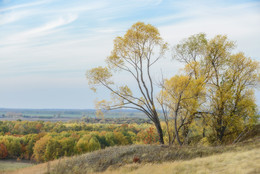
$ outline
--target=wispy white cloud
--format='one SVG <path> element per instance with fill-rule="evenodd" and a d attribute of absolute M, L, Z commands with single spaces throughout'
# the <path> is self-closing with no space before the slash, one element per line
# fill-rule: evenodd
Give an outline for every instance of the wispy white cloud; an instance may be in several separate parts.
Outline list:
<path fill-rule="evenodd" d="M 5 25 L 10 23 L 15 22 L 19 20 L 28 16 L 30 16 L 31 12 L 29 11 L 20 11 L 16 12 L 10 12 L 1 14 L 0 12 L 0 25 Z"/>
<path fill-rule="evenodd" d="M 38 35 L 39 34 L 43 33 L 43 32 L 51 30 L 61 26 L 66 25 L 74 21 L 78 18 L 78 16 L 74 14 L 68 14 L 70 15 L 60 17 L 53 21 L 49 22 L 46 24 L 38 28 L 33 29 L 22 33 L 21 36 L 26 37 L 32 36 L 33 37 Z"/>
<path fill-rule="evenodd" d="M 50 2 L 50 0 L 43 0 L 39 1 L 30 3 L 21 4 L 17 5 L 15 5 L 8 7 L 0 8 L 0 12 L 4 12 L 12 10 L 16 10 L 18 9 L 30 7 L 44 4 Z"/>
<path fill-rule="evenodd" d="M 38 27 L 25 31 L 9 36 L 6 38 L 0 41 L 0 45 L 6 45 L 15 44 L 15 45 L 28 42 L 29 40 L 30 39 L 46 35 L 51 33 L 55 31 L 54 29 L 71 23 L 77 19 L 78 17 L 77 15 L 73 14 L 67 14 L 69 15 L 59 17 L 56 19 L 45 24 L 45 25 Z"/>
<path fill-rule="evenodd" d="M 202 32 L 206 33 L 210 38 L 218 34 L 226 34 L 231 39 L 237 41 L 238 47 L 241 51 L 244 51 L 255 58 L 259 57 L 258 45 L 260 45 L 260 13 L 256 10 L 256 6 L 260 4 L 260 3 L 247 3 L 243 4 L 226 6 L 218 5 L 208 7 L 206 11 L 204 7 L 198 8 L 193 12 L 188 10 L 179 16 L 186 16 L 185 20 L 181 20 L 177 22 L 173 20 L 169 20 L 168 23 L 160 27 L 160 30 L 162 34 L 167 40 L 170 43 L 175 44 L 182 39 L 194 34 Z"/>
<path fill-rule="evenodd" d="M 82 12 L 91 11 L 95 10 L 102 9 L 106 8 L 109 4 L 105 1 L 94 1 L 96 2 L 91 2 L 78 6 L 72 6 L 66 7 L 59 9 L 50 9 L 46 11 L 41 11 L 41 13 L 78 13 Z"/>

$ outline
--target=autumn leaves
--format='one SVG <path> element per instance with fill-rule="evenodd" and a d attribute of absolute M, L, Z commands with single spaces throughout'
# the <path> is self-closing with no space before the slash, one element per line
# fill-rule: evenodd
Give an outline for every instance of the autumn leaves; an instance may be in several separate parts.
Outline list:
<path fill-rule="evenodd" d="M 208 141 L 220 143 L 230 141 L 247 129 L 257 121 L 257 109 L 254 97 L 254 89 L 259 83 L 259 63 L 247 57 L 242 53 L 233 54 L 235 46 L 234 42 L 229 40 L 226 36 L 218 35 L 211 39 L 207 39 L 205 34 L 201 33 L 190 37 L 182 41 L 172 49 L 173 57 L 173 61 L 179 61 L 185 63 L 181 73 L 169 79 L 162 79 L 162 83 L 158 86 L 162 89 L 159 94 L 155 94 L 154 90 L 155 86 L 154 77 L 150 76 L 154 64 L 164 57 L 169 46 L 163 41 L 157 28 L 149 24 L 145 24 L 141 22 L 136 22 L 126 33 L 123 37 L 117 37 L 114 41 L 114 48 L 109 56 L 106 60 L 107 66 L 95 68 L 87 71 L 87 78 L 90 86 L 93 87 L 100 85 L 106 87 L 112 94 L 114 100 L 107 102 L 102 101 L 104 109 L 110 109 L 127 108 L 139 110 L 146 114 L 148 118 L 152 120 L 157 130 L 160 143 L 164 144 L 163 132 L 159 115 L 163 116 L 165 122 L 167 127 L 168 141 L 169 144 L 176 143 L 180 144 L 189 143 L 189 134 L 192 134 L 191 125 L 198 125 L 203 129 L 201 136 Z M 118 86 L 110 79 L 117 71 L 123 71 L 135 80 L 136 86 L 134 90 L 131 90 L 126 81 L 124 86 Z M 138 89 L 138 93 L 132 92 Z"/>

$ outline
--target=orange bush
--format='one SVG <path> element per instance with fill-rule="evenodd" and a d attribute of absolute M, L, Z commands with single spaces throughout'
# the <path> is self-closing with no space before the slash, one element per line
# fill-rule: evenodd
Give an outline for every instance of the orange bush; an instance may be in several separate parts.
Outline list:
<path fill-rule="evenodd" d="M 0 146 L 0 159 L 3 159 L 7 157 L 8 156 L 8 152 L 6 147 L 5 144 L 1 143 Z"/>

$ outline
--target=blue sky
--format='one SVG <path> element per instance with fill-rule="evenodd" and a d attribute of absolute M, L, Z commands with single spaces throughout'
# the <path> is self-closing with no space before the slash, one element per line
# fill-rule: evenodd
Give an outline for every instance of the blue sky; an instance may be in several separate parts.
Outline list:
<path fill-rule="evenodd" d="M 176 44 L 182 39 L 196 33 L 203 32 L 210 38 L 218 34 L 226 34 L 232 40 L 236 41 L 238 47 L 236 51 L 243 51 L 248 56 L 260 62 L 260 1 L 240 0 L 200 0 L 196 1 L 188 0 L 130 0 L 126 1 L 112 0 L 98 0 L 94 1 L 82 0 L 73 1 L 69 0 L 0 0 L 0 77 L 1 81 L 0 92 L 0 107 L 11 108 L 94 108 L 93 100 L 106 98 L 110 95 L 105 90 L 101 90 L 96 94 L 89 89 L 85 77 L 86 70 L 99 65 L 104 65 L 104 60 L 109 54 L 113 46 L 113 38 L 123 35 L 130 26 L 137 21 L 142 21 L 158 27 L 163 38 L 172 46 Z M 178 63 L 166 60 L 163 66 L 167 76 L 172 76 L 182 66 Z M 260 98 L 260 93 L 257 91 L 257 98 Z M 260 104 L 260 99 L 257 99 L 258 104 Z M 121 79 L 127 78 L 122 75 Z"/>

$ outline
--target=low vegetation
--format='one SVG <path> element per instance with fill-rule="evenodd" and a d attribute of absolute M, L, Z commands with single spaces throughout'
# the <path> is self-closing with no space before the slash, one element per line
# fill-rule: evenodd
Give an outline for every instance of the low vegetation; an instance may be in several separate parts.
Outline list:
<path fill-rule="evenodd" d="M 232 151 L 235 153 L 243 151 L 247 151 L 253 149 L 260 149 L 260 138 L 242 143 L 238 145 L 223 146 L 213 147 L 169 147 L 157 145 L 139 145 L 125 146 L 113 147 L 91 153 L 79 156 L 73 157 L 62 162 L 58 164 L 58 165 L 53 172 L 58 174 L 67 173 L 76 173 L 99 172 L 104 171 L 108 168 L 117 168 L 123 166 L 127 164 L 140 163 L 160 163 L 168 161 L 178 161 L 189 160 L 194 158 L 210 156 L 214 154 L 222 153 Z"/>
<path fill-rule="evenodd" d="M 120 168 L 115 170 L 109 170 L 101 173 L 104 174 L 120 174 L 124 173 L 135 174 L 156 174 L 160 173 L 169 174 L 191 174 L 189 173 L 198 174 L 212 174 L 210 173 L 219 174 L 224 174 L 222 173 L 229 174 L 256 174 L 260 173 L 260 149 L 256 147 L 256 149 L 244 151 L 232 152 L 209 156 L 210 157 L 197 158 L 190 160 L 185 161 L 181 160 L 182 161 L 167 162 L 160 164 L 151 163 L 147 164 L 131 164 Z"/>

